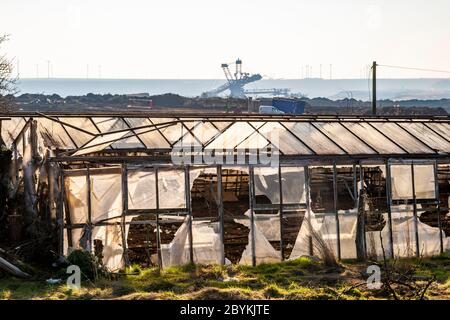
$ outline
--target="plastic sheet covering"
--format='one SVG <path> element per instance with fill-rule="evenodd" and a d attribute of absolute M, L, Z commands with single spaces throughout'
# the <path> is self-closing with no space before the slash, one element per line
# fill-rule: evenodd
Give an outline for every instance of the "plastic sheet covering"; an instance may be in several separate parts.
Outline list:
<path fill-rule="evenodd" d="M 341 214 L 339 215 L 340 237 L 341 259 L 351 259 L 356 258 L 356 246 L 355 242 L 356 236 L 357 220 L 356 211 L 345 215 Z M 336 220 L 334 215 L 318 215 L 311 211 L 310 218 L 311 228 L 322 237 L 328 247 L 334 254 L 337 258 L 337 243 Z M 310 255 L 309 239 L 310 233 L 308 223 L 309 222 L 305 219 L 302 224 L 293 249 L 291 254 L 290 259 L 294 259 L 304 255 Z M 313 249 L 314 254 L 317 254 L 317 250 Z"/>
<path fill-rule="evenodd" d="M 168 208 L 182 208 L 186 207 L 185 189 L 184 170 L 159 170 L 158 173 L 159 199 L 159 206 L 161 209 Z"/>
<path fill-rule="evenodd" d="M 114 224 L 105 226 L 96 226 L 93 228 L 92 235 L 93 243 L 95 239 L 96 240 L 101 240 L 103 247 L 102 253 L 103 257 L 103 264 L 111 271 L 117 271 L 124 267 L 123 258 L 123 252 L 121 226 L 120 227 L 121 218 L 115 218 L 107 222 Z"/>
<path fill-rule="evenodd" d="M 283 195 L 283 203 L 293 203 L 297 204 L 306 202 L 304 190 L 305 183 L 304 172 L 304 167 L 282 167 L 281 172 Z M 266 167 L 254 167 L 255 187 L 255 195 L 265 195 L 270 199 L 272 204 L 280 204 L 279 179 L 278 168 Z"/>
<path fill-rule="evenodd" d="M 120 222 L 121 222 L 122 207 L 121 174 L 95 174 L 95 169 L 90 172 L 91 178 L 91 205 L 92 223 L 106 222 L 113 225 L 102 226 L 100 225 L 94 226 L 92 232 L 92 246 L 95 240 L 101 240 L 103 247 L 103 262 L 110 270 L 115 271 L 123 267 L 122 255 L 123 251 Z M 67 175 L 65 179 L 66 197 L 72 224 L 79 224 L 88 223 L 88 214 L 87 185 L 86 176 L 73 176 Z M 80 241 L 87 225 L 83 228 L 70 229 L 66 232 L 71 232 L 72 242 L 71 249 L 81 249 Z M 66 233 L 64 242 L 66 254 L 70 252 L 69 247 L 68 236 Z M 128 222 L 131 218 L 132 217 L 128 217 Z M 125 231 L 127 232 L 128 226 Z"/>
<path fill-rule="evenodd" d="M 292 204 L 305 203 L 304 182 L 304 171 L 303 167 L 281 167 L 281 175 L 283 186 L 283 204 L 291 203 Z M 255 179 L 255 195 L 264 195 L 268 197 L 272 204 L 280 204 L 279 179 L 278 168 L 264 167 L 254 167 Z M 280 241 L 281 236 L 280 231 L 280 218 L 279 213 L 270 215 L 264 214 L 259 214 L 255 211 L 255 222 L 259 229 L 269 241 Z"/>
<path fill-rule="evenodd" d="M 94 244 L 94 240 L 98 240 L 102 241 L 103 247 L 103 262 L 108 269 L 115 271 L 123 267 L 123 259 L 122 261 L 123 250 L 121 228 L 120 224 L 122 212 L 122 192 L 121 173 L 109 174 L 95 174 L 95 169 L 90 172 L 91 178 L 91 190 L 92 220 L 93 224 L 103 221 L 113 225 L 103 226 L 95 226 L 92 231 L 92 244 Z M 127 226 L 125 232 L 127 235 L 129 226 Z M 132 217 L 127 217 L 128 222 Z"/>
<path fill-rule="evenodd" d="M 399 199 L 413 199 L 412 188 L 412 184 L 411 165 L 391 165 L 392 195 L 392 199 L 396 200 Z M 435 192 L 434 165 L 419 165 L 415 164 L 414 167 L 415 185 L 416 199 L 435 199 Z"/>
<path fill-rule="evenodd" d="M 72 149 L 76 148 L 72 141 L 60 123 L 51 120 L 46 118 L 38 118 L 36 119 L 38 126 L 38 135 L 43 139 L 43 143 L 45 147 L 51 148 L 51 147 L 55 148 L 66 149 Z"/>
<path fill-rule="evenodd" d="M 275 263 L 281 261 L 280 252 L 274 249 L 257 225 L 255 225 L 255 250 L 256 264 L 267 263 Z M 251 236 L 252 232 L 249 232 L 249 240 L 240 260 L 238 264 L 245 265 L 252 265 L 252 238 Z M 240 222 L 239 220 L 235 222 Z"/>
<path fill-rule="evenodd" d="M 255 213 L 255 222 L 258 228 L 263 234 L 266 239 L 270 241 L 280 241 L 281 237 L 280 226 L 280 214 L 259 214 Z"/>
<path fill-rule="evenodd" d="M 101 151 L 113 144 L 117 140 L 125 137 L 130 135 L 132 131 L 123 131 L 95 137 L 91 140 L 79 150 L 74 153 L 73 156 L 77 156 L 91 153 Z"/>
<path fill-rule="evenodd" d="M 135 209 L 156 209 L 155 184 L 155 176 L 153 170 L 128 170 L 128 209 L 132 210 Z"/>
<path fill-rule="evenodd" d="M 122 119 L 118 118 L 111 118 L 103 117 L 99 118 L 93 117 L 93 120 L 102 133 L 116 131 L 120 130 L 129 129 L 129 127 Z M 113 143 L 112 146 L 116 148 L 127 148 L 144 147 L 136 137 L 132 136 L 118 141 Z"/>
<path fill-rule="evenodd" d="M 70 176 L 66 175 L 65 178 L 65 184 L 66 200 L 68 207 L 70 215 L 70 223 L 75 224 L 80 224 L 88 222 L 88 212 L 87 189 L 87 183 L 86 176 L 82 175 L 78 176 Z"/>
<path fill-rule="evenodd" d="M 82 146 L 94 137 L 95 134 L 99 133 L 92 122 L 89 118 L 75 117 L 67 117 L 63 118 L 58 118 L 63 122 L 71 125 L 77 128 L 81 128 L 86 131 L 91 132 L 93 135 L 90 135 L 84 132 L 78 130 L 68 125 L 64 125 L 64 127 L 71 138 L 78 147 Z"/>
<path fill-rule="evenodd" d="M 18 136 L 18 135 L 25 125 L 26 124 L 26 120 L 24 118 L 20 117 L 13 117 L 9 120 L 1 120 L 1 136 L 5 144 L 8 148 L 10 148 L 13 142 Z"/>
<path fill-rule="evenodd" d="M 198 222 L 194 221 L 193 226 L 193 237 L 194 259 L 194 263 L 209 264 L 220 264 L 221 253 L 222 247 L 220 239 L 219 223 L 206 223 Z"/>
<path fill-rule="evenodd" d="M 270 243 L 261 229 L 257 222 L 255 225 L 255 248 L 256 264 L 266 263 L 277 262 L 281 261 L 281 253 L 275 249 Z M 243 225 L 250 229 L 248 236 L 248 243 L 245 249 L 239 262 L 239 264 L 248 265 L 252 265 L 252 234 L 251 229 L 250 210 L 247 210 L 245 213 L 246 218 L 234 219 L 235 222 Z M 262 228 L 265 228 L 267 233 L 270 234 L 269 229 L 271 228 L 266 224 L 262 224 Z M 279 219 L 277 218 L 277 223 L 279 227 Z M 256 222 L 256 216 L 255 219 Z M 279 236 L 278 239 L 279 242 Z"/>
<path fill-rule="evenodd" d="M 75 228 L 71 229 L 65 229 L 64 236 L 64 242 L 63 255 L 68 256 L 73 250 L 77 250 L 82 249 L 80 245 L 80 240 L 82 236 L 83 232 L 83 228 Z M 72 245 L 70 245 L 69 240 L 69 232 L 72 241 Z"/>
<path fill-rule="evenodd" d="M 414 220 L 414 215 L 412 211 L 412 206 L 392 206 L 393 211 L 407 210 L 404 212 L 392 212 L 393 245 L 395 257 L 410 257 L 415 256 L 416 246 L 416 242 Z M 439 229 L 428 225 L 418 221 L 419 255 L 424 256 L 430 256 L 440 254 L 440 242 Z M 380 237 L 380 232 L 366 232 L 366 238 L 368 243 L 367 246 L 368 250 L 374 250 L 379 259 L 383 258 L 383 254 Z M 381 231 L 381 235 L 386 256 L 389 257 L 390 252 L 389 247 L 389 228 L 387 222 L 385 226 Z M 443 232 L 444 242 L 444 249 L 446 246 L 445 235 Z M 388 216 L 384 213 L 384 219 L 388 222 Z"/>
<path fill-rule="evenodd" d="M 193 242 L 194 263 L 201 264 L 220 264 L 222 246 L 220 242 L 219 224 L 217 223 L 194 221 L 192 226 Z M 185 221 L 177 231 L 174 238 L 170 244 L 161 244 L 163 268 L 164 267 L 184 265 L 190 263 L 189 258 L 188 221 L 187 218 Z"/>
<path fill-rule="evenodd" d="M 128 170 L 128 209 L 156 209 L 155 184 L 155 179 L 154 170 Z M 186 207 L 184 170 L 158 170 L 159 205 L 160 209 L 165 209 L 182 208 Z M 203 169 L 191 170 L 190 177 L 191 189 L 195 179 L 200 175 Z M 211 171 L 216 172 L 215 167 Z"/>
<path fill-rule="evenodd" d="M 156 128 L 150 120 L 146 118 L 126 118 L 125 121 L 133 128 L 146 126 L 150 127 L 139 129 L 135 129 L 134 132 L 139 136 L 139 140 L 143 142 L 147 148 L 169 148 L 170 146 L 162 135 Z"/>
<path fill-rule="evenodd" d="M 118 217 L 122 215 L 122 201 L 121 178 L 121 174 L 95 174 L 92 172 L 90 173 L 91 179 L 91 195 L 92 217 L 92 223 L 96 223 L 105 220 L 110 220 L 115 217 Z"/>
<path fill-rule="evenodd" d="M 175 143 L 188 131 L 180 122 L 174 122 L 178 120 L 174 118 L 153 118 L 151 120 L 153 124 L 162 124 L 159 126 L 164 128 L 158 129 L 171 144 Z M 173 122 L 173 124 L 167 127 L 164 127 L 168 124 L 170 123 Z"/>
<path fill-rule="evenodd" d="M 189 251 L 188 234 L 188 223 L 187 219 L 176 232 L 172 241 L 168 244 L 161 244 L 161 250 L 162 264 L 163 268 L 173 266 L 177 266 L 184 265 L 189 263 L 189 252 L 190 251 L 186 252 L 186 247 Z"/>

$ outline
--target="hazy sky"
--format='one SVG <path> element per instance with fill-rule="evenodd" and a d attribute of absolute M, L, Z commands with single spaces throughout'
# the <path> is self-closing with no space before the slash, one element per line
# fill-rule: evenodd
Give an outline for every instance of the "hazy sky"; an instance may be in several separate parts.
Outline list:
<path fill-rule="evenodd" d="M 271 78 L 301 78 L 303 65 L 312 65 L 312 76 L 317 77 L 322 63 L 322 77 L 329 77 L 329 65 L 333 63 L 333 78 L 358 78 L 363 74 L 364 66 L 376 59 L 379 63 L 450 70 L 450 0 L 262 0 L 229 0 L 225 1 L 203 0 L 130 0 L 125 1 L 107 0 L 0 0 L 0 33 L 11 34 L 11 40 L 3 50 L 19 61 L 20 77 L 35 77 L 39 68 L 39 77 L 47 77 L 47 61 L 50 61 L 52 77 L 86 77 L 89 64 L 89 77 L 122 78 L 224 78 L 219 64 L 242 58 L 244 71 L 257 72 Z M 441 77 L 450 75 L 421 72 L 380 69 L 380 77 Z"/>

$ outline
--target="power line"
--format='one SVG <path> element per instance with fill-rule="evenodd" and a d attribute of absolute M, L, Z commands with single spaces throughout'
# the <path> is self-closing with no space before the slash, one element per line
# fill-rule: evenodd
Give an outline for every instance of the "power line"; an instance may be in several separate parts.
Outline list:
<path fill-rule="evenodd" d="M 376 65 L 378 66 L 392 68 L 403 69 L 410 70 L 423 71 L 434 72 L 445 73 L 450 74 L 450 71 L 445 70 L 429 69 L 424 68 L 406 67 L 402 66 L 386 65 Z"/>

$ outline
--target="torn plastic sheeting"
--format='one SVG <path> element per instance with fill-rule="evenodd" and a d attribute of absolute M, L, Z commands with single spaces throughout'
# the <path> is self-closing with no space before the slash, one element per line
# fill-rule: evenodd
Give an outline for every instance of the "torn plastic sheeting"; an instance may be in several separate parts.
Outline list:
<path fill-rule="evenodd" d="M 28 120 L 28 118 L 16 117 L 11 117 L 11 119 L 9 120 L 1 120 L 1 136 L 7 148 L 11 147 L 14 140 L 18 138 L 18 135 L 23 128 L 26 124 Z"/>
<path fill-rule="evenodd" d="M 281 241 L 280 222 L 280 214 L 255 214 L 255 223 L 266 238 L 267 240 L 272 241 Z"/>
<path fill-rule="evenodd" d="M 208 264 L 220 264 L 221 255 L 222 247 L 220 239 L 219 223 L 208 223 L 194 222 L 192 227 L 193 231 L 193 238 L 194 260 L 195 263 Z"/>
<path fill-rule="evenodd" d="M 64 234 L 64 245 L 63 252 L 65 256 L 68 256 L 73 250 L 77 250 L 82 249 L 81 245 L 80 244 L 80 240 L 82 236 L 83 230 L 83 228 L 75 228 L 69 229 L 71 228 L 66 228 Z M 70 245 L 69 240 L 69 232 L 72 240 L 72 245 Z"/>
<path fill-rule="evenodd" d="M 38 126 L 38 136 L 40 136 L 42 140 L 41 140 L 44 146 L 50 148 L 68 149 L 72 149 L 76 148 L 69 136 L 61 124 L 52 120 L 45 118 L 41 117 L 36 119 Z"/>
<path fill-rule="evenodd" d="M 188 241 L 188 220 L 186 219 L 185 221 L 176 232 L 172 241 L 168 244 L 161 244 L 161 250 L 162 264 L 163 268 L 173 266 L 177 266 L 184 265 L 189 263 L 189 251 L 186 255 L 186 244 Z"/>
<path fill-rule="evenodd" d="M 400 215 L 392 215 L 393 244 L 394 254 L 395 257 L 410 257 L 415 255 L 416 248 L 415 225 L 413 211 L 405 214 L 404 212 Z M 430 256 L 440 254 L 440 244 L 439 229 L 428 225 L 418 221 L 419 253 L 420 256 Z M 378 259 L 383 259 L 383 254 L 380 237 L 380 232 L 383 240 L 383 245 L 386 257 L 390 257 L 389 234 L 389 228 L 387 222 L 385 227 L 380 231 L 367 232 L 366 237 L 368 240 L 368 250 L 374 250 Z M 444 231 L 442 232 L 444 243 L 444 251 L 448 246 L 448 241 L 445 237 Z M 383 214 L 385 220 L 388 221 L 388 218 L 387 214 Z M 374 243 L 370 244 L 371 240 Z"/>
<path fill-rule="evenodd" d="M 92 230 L 92 248 L 87 248 L 93 250 L 94 239 L 102 241 L 103 249 L 102 253 L 103 257 L 103 262 L 111 271 L 115 271 L 123 267 L 122 256 L 123 252 L 121 232 L 121 226 L 117 223 L 121 222 L 122 206 L 121 174 L 95 174 L 95 169 L 90 173 L 91 181 L 91 206 L 92 222 L 94 226 Z M 79 176 L 65 176 L 66 196 L 72 225 L 86 223 L 85 227 L 88 227 L 88 215 L 87 186 L 86 175 Z M 67 229 L 64 238 L 65 247 L 64 252 L 67 256 L 71 250 L 78 249 L 82 249 L 81 241 L 85 235 L 85 228 L 76 228 L 74 229 Z M 101 226 L 95 226 L 95 224 L 106 220 L 113 225 Z M 69 231 L 72 239 L 72 244 L 69 249 L 68 236 Z M 128 223 L 133 217 L 126 217 Z M 127 225 L 125 229 L 127 235 L 129 226 Z"/>
<path fill-rule="evenodd" d="M 130 131 L 123 131 L 109 134 L 98 135 L 81 148 L 76 151 L 72 156 L 78 156 L 87 154 L 103 150 L 108 147 L 116 141 L 120 139 L 124 138 L 132 132 Z"/>
<path fill-rule="evenodd" d="M 281 261 L 281 253 L 274 248 L 259 227 L 256 222 L 254 227 L 255 241 L 255 250 L 256 264 L 266 263 L 277 262 Z M 252 232 L 250 231 L 248 235 L 248 243 L 240 259 L 239 264 L 244 265 L 252 265 Z M 248 218 L 234 219 L 235 223 L 239 223 L 245 226 L 251 230 L 250 211 L 251 210 L 247 210 L 244 215 Z"/>
<path fill-rule="evenodd" d="M 65 214 L 70 214 L 70 223 L 75 224 L 86 223 L 88 219 L 88 212 L 87 189 L 87 183 L 86 176 L 65 176 L 65 183 L 66 201 L 68 206 L 69 212 Z"/>
<path fill-rule="evenodd" d="M 201 264 L 220 264 L 222 246 L 220 242 L 219 223 L 202 222 L 194 221 L 192 226 L 193 246 L 194 263 Z M 190 263 L 190 252 L 188 236 L 189 222 L 187 218 L 185 221 L 177 231 L 174 238 L 171 243 L 161 245 L 163 267 L 176 266 L 184 265 Z"/>
<path fill-rule="evenodd" d="M 92 221 L 96 223 L 105 220 L 113 223 L 113 218 L 121 216 L 122 211 L 121 174 L 96 174 L 93 169 L 90 174 L 91 180 Z M 194 259 L 196 263 L 220 263 L 221 246 L 217 223 L 203 224 L 193 223 Z M 128 176 L 129 208 L 147 208 L 155 205 L 154 172 L 146 170 L 138 171 L 130 170 Z M 159 170 L 160 207 L 185 207 L 184 180 L 184 171 L 180 170 Z M 104 263 L 112 270 L 116 270 L 124 266 L 121 257 L 123 251 L 119 225 L 112 226 L 95 226 L 92 232 L 92 240 L 101 240 L 103 244 Z M 66 181 L 68 202 L 70 206 L 70 214 L 73 219 L 72 223 L 87 223 L 87 189 L 86 176 L 67 176 Z M 168 265 L 188 264 L 189 252 L 186 248 L 185 223 L 177 232 L 176 237 L 169 248 L 166 247 L 164 255 Z M 216 173 L 216 168 L 203 168 L 190 171 L 191 189 L 195 179 L 203 172 Z M 84 229 L 72 229 L 73 249 L 80 249 L 80 241 Z M 126 221 L 130 221 L 132 217 L 127 217 Z M 274 237 L 279 237 L 279 230 Z M 248 168 L 239 168 L 245 171 Z M 169 258 L 166 257 L 169 251 Z M 273 218 L 278 220 L 278 216 Z M 265 239 L 264 235 L 260 235 Z"/>
<path fill-rule="evenodd" d="M 356 236 L 357 218 L 356 213 L 352 213 L 345 215 L 339 215 L 340 239 L 341 259 L 351 259 L 356 258 L 356 243 L 355 245 Z M 312 211 L 309 217 L 312 229 L 321 236 L 329 248 L 337 258 L 337 240 L 336 219 L 334 215 L 328 215 L 318 216 Z M 303 221 L 293 249 L 291 253 L 290 259 L 294 259 L 304 255 L 309 255 L 309 239 L 310 233 L 307 219 L 304 219 Z M 315 254 L 316 250 L 312 250 Z"/>
<path fill-rule="evenodd" d="M 304 174 L 304 169 L 301 167 L 282 167 L 281 172 L 283 196 L 283 203 L 305 203 L 305 198 L 304 187 L 305 183 Z M 278 168 L 268 167 L 254 167 L 255 187 L 255 195 L 265 195 L 270 199 L 272 204 L 276 204 L 280 203 L 280 192 Z"/>
<path fill-rule="evenodd" d="M 122 233 L 120 223 L 122 218 L 117 218 L 108 222 L 112 223 L 116 223 L 115 224 L 104 226 L 94 226 L 92 231 L 92 235 L 93 247 L 96 240 L 101 240 L 103 248 L 102 252 L 103 258 L 103 263 L 110 271 L 114 272 L 119 270 L 124 267 L 123 255 L 124 250 L 122 244 Z"/>
<path fill-rule="evenodd" d="M 256 224 L 255 226 L 255 252 L 256 264 L 267 263 L 275 263 L 281 261 L 281 256 L 280 252 L 274 249 L 273 247 L 260 230 Z M 251 236 L 252 232 L 249 232 L 249 240 L 240 260 L 238 264 L 245 265 L 252 265 L 252 238 Z M 239 223 L 241 222 L 235 221 Z"/>
<path fill-rule="evenodd" d="M 33 158 L 33 153 L 32 149 L 31 144 L 27 144 L 25 148 L 23 160 L 23 177 L 24 193 L 25 211 L 28 217 L 34 219 L 37 215 L 37 207 L 36 209 L 37 198 L 34 179 L 35 174 L 35 170 Z"/>

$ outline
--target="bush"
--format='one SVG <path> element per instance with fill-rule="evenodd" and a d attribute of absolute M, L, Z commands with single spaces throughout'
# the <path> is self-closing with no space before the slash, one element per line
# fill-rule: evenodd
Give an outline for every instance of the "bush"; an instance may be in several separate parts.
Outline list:
<path fill-rule="evenodd" d="M 94 255 L 87 251 L 81 250 L 73 250 L 66 259 L 73 265 L 77 265 L 80 269 L 84 277 L 94 281 L 98 277 L 99 273 L 99 268 L 98 264 Z"/>

